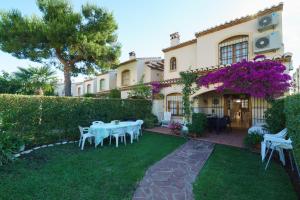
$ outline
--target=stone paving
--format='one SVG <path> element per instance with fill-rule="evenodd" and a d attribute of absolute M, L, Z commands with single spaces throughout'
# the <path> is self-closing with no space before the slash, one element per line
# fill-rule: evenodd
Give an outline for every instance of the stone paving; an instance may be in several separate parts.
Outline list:
<path fill-rule="evenodd" d="M 156 163 L 147 170 L 145 175 L 139 184 L 134 194 L 133 200 L 190 200 L 194 199 L 193 192 L 193 184 L 200 170 L 203 166 L 210 155 L 213 149 L 214 145 L 211 143 L 203 141 L 189 140 L 175 151 Z"/>

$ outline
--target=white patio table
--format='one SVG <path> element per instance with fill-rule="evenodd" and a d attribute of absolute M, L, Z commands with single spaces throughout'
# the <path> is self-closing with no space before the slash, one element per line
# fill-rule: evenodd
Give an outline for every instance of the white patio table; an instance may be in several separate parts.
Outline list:
<path fill-rule="evenodd" d="M 112 135 L 112 130 L 115 129 L 122 128 L 126 129 L 130 127 L 135 126 L 135 122 L 133 121 L 127 121 L 125 122 L 120 122 L 117 124 L 112 123 L 96 124 L 90 126 L 90 133 L 94 135 L 95 135 L 95 147 L 101 143 L 103 146 L 103 139 L 104 139 L 110 136 L 111 133 Z"/>

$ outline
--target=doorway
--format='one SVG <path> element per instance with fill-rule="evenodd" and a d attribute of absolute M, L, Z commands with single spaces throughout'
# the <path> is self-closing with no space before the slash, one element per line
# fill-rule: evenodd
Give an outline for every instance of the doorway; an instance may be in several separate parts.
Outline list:
<path fill-rule="evenodd" d="M 226 115 L 230 117 L 231 122 L 231 126 L 234 128 L 241 128 L 245 129 L 249 128 L 251 123 L 250 100 L 249 96 L 245 95 L 224 95 L 225 100 L 224 113 Z"/>

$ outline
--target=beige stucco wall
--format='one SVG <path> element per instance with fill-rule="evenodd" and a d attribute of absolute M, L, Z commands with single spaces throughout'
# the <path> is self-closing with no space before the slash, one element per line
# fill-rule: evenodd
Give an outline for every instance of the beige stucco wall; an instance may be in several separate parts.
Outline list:
<path fill-rule="evenodd" d="M 125 65 L 123 65 L 117 68 L 117 87 L 119 88 L 123 87 L 122 84 L 122 72 L 126 70 L 129 70 L 130 72 L 130 85 L 135 85 L 137 82 L 137 73 L 136 69 L 138 64 L 138 62 L 131 62 L 133 63 L 129 63 Z"/>
<path fill-rule="evenodd" d="M 154 81 L 162 81 L 163 79 L 163 71 L 152 69 L 150 67 L 146 66 L 144 68 L 144 83 L 146 83 Z"/>
<path fill-rule="evenodd" d="M 96 78 L 97 92 L 101 92 L 100 87 L 100 80 L 103 79 L 105 80 L 104 89 L 101 91 L 104 91 L 114 89 L 116 88 L 116 84 L 117 72 L 113 71 L 109 72 L 108 72 L 104 74 L 98 75 Z"/>
<path fill-rule="evenodd" d="M 165 53 L 164 56 L 165 60 L 164 77 L 165 80 L 176 78 L 179 78 L 179 72 L 189 70 L 187 69 L 192 68 L 197 65 L 196 64 L 197 62 L 196 63 L 197 57 L 196 59 L 197 49 L 197 45 L 195 42 L 194 44 L 173 50 Z M 177 62 L 177 68 L 175 71 L 171 71 L 170 68 L 170 59 L 173 57 L 175 57 Z"/>
<path fill-rule="evenodd" d="M 218 44 L 224 40 L 231 37 L 241 35 L 249 35 L 249 50 L 248 48 L 249 55 L 249 59 L 253 59 L 256 55 L 254 53 L 254 47 L 253 43 L 255 39 L 259 36 L 263 36 L 269 34 L 269 33 L 278 31 L 282 37 L 282 12 L 277 12 L 279 16 L 279 24 L 273 29 L 268 30 L 261 33 L 257 30 L 257 23 L 258 19 L 254 19 L 250 21 L 240 24 L 215 32 L 202 36 L 197 38 L 197 67 L 205 66 L 203 67 L 215 66 L 219 64 L 218 60 L 219 54 Z M 285 52 L 282 44 L 282 48 L 275 51 L 274 52 L 262 53 L 268 57 L 272 58 L 277 55 L 281 55 Z"/>

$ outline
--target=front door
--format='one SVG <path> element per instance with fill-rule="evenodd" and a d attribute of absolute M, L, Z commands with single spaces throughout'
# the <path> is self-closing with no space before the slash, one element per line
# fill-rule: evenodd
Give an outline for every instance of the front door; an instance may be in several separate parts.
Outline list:
<path fill-rule="evenodd" d="M 224 113 L 226 115 L 230 117 L 232 123 L 232 127 L 239 128 L 249 128 L 251 123 L 250 100 L 249 96 L 245 95 L 224 95 L 225 100 Z"/>

